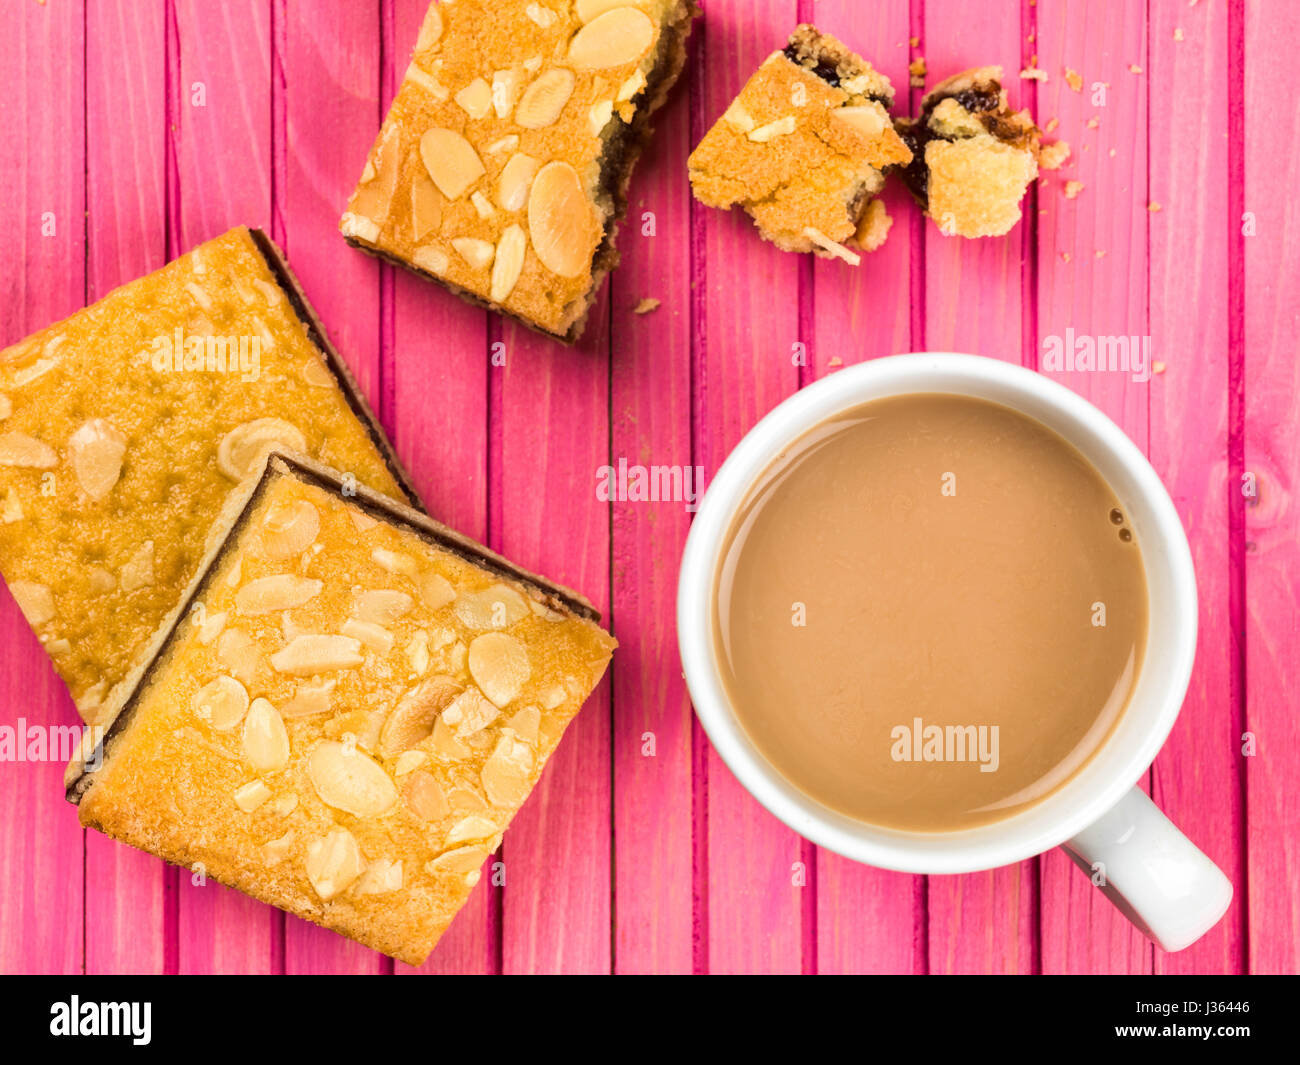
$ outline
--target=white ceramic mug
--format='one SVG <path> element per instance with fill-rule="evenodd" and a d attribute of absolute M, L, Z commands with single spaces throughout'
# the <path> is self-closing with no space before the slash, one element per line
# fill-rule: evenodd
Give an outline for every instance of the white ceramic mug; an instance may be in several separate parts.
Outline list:
<path fill-rule="evenodd" d="M 1196 646 L 1197 602 L 1195 575 L 1185 534 L 1169 495 L 1143 454 L 1109 418 L 1067 388 L 1022 367 L 970 355 L 916 354 L 881 359 L 842 370 L 785 400 L 745 437 L 714 478 L 695 517 L 683 557 L 678 596 L 679 643 L 688 686 L 699 718 L 714 746 L 736 777 L 767 809 L 802 836 L 841 855 L 878 867 L 920 874 L 958 874 L 1016 863 L 1060 844 L 1137 927 L 1168 952 L 1188 947 L 1223 916 L 1233 895 L 1228 879 L 1135 785 L 1153 761 L 1175 722 L 1187 689 Z M 1074 777 L 1047 798 L 1003 821 L 942 834 L 905 832 L 866 824 L 823 806 L 787 781 L 754 746 L 729 705 L 714 652 L 715 575 L 732 521 L 754 481 L 784 449 L 817 424 L 874 399 L 910 393 L 951 393 L 983 398 L 1017 410 L 1042 422 L 1076 447 L 1110 483 L 1142 549 L 1149 595 L 1148 643 L 1135 691 L 1108 741 Z"/>

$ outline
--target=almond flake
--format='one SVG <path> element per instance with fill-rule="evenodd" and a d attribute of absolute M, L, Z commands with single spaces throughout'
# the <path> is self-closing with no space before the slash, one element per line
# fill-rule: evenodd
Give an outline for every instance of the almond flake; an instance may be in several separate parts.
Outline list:
<path fill-rule="evenodd" d="M 56 616 L 56 610 L 51 589 L 44 584 L 21 580 L 14 580 L 9 583 L 9 589 L 29 625 L 35 628 L 48 622 Z"/>
<path fill-rule="evenodd" d="M 621 102 L 629 101 L 645 88 L 648 83 L 644 72 L 638 69 L 623 82 L 616 95 L 616 101 Z"/>
<path fill-rule="evenodd" d="M 503 233 L 498 243 L 491 278 L 490 297 L 493 302 L 502 303 L 508 298 L 518 281 L 522 271 L 527 245 L 527 237 L 521 226 L 516 224 L 508 227 Z"/>
<path fill-rule="evenodd" d="M 495 254 L 495 248 L 490 242 L 476 238 L 463 237 L 453 239 L 452 245 L 470 267 L 475 270 L 485 270 L 490 266 Z"/>
<path fill-rule="evenodd" d="M 451 677 L 435 676 L 421 683 L 404 695 L 385 721 L 379 739 L 379 753 L 386 757 L 391 757 L 414 747 L 430 735 L 438 717 L 464 690 L 464 685 Z"/>
<path fill-rule="evenodd" d="M 444 25 L 439 3 L 431 3 L 422 22 L 415 47 L 416 54 L 425 53 L 439 42 L 443 33 Z"/>
<path fill-rule="evenodd" d="M 797 126 L 797 121 L 794 115 L 789 115 L 782 118 L 749 131 L 747 135 L 749 140 L 758 143 L 767 143 L 777 137 L 793 134 Z"/>
<path fill-rule="evenodd" d="M 529 229 L 533 247 L 539 259 L 548 270 L 562 277 L 576 278 L 588 270 L 602 230 L 593 207 L 587 198 L 577 171 L 567 163 L 558 161 L 547 164 L 535 177 L 530 194 L 528 208 Z"/>
<path fill-rule="evenodd" d="M 492 108 L 492 90 L 483 78 L 477 77 L 456 94 L 454 98 L 457 104 L 468 114 L 471 119 L 477 120 L 484 119 Z"/>
<path fill-rule="evenodd" d="M 580 22 L 584 24 L 590 22 L 597 17 L 614 8 L 627 6 L 646 7 L 646 0 L 577 0 L 575 11 Z"/>
<path fill-rule="evenodd" d="M 272 796 L 271 790 L 260 780 L 254 780 L 242 786 L 234 792 L 234 800 L 239 809 L 247 813 L 253 812 Z"/>
<path fill-rule="evenodd" d="M 393 645 L 394 639 L 391 632 L 379 625 L 369 622 L 361 621 L 354 618 L 350 618 L 345 621 L 340 630 L 343 635 L 357 639 L 363 645 L 379 654 L 387 654 Z"/>
<path fill-rule="evenodd" d="M 45 469 L 52 468 L 58 464 L 58 454 L 52 447 L 37 439 L 21 432 L 0 433 L 0 465 L 6 466 Z"/>
<path fill-rule="evenodd" d="M 529 792 L 531 785 L 529 779 L 534 761 L 532 749 L 525 743 L 518 740 L 507 731 L 502 737 L 481 771 L 481 781 L 489 801 L 495 806 L 505 808 L 515 808 L 522 804 Z"/>
<path fill-rule="evenodd" d="M 280 837 L 265 844 L 263 849 L 266 856 L 267 864 L 272 865 L 278 864 L 288 857 L 296 838 L 294 831 L 290 830 Z"/>
<path fill-rule="evenodd" d="M 403 864 L 401 860 L 392 860 L 385 858 L 377 858 L 369 864 L 354 888 L 356 894 L 362 896 L 390 893 L 403 889 Z"/>
<path fill-rule="evenodd" d="M 517 69 L 505 69 L 494 72 L 491 89 L 492 106 L 497 118 L 506 119 L 510 117 L 524 84 L 524 78 Z M 491 153 L 495 148 L 486 149 Z"/>
<path fill-rule="evenodd" d="M 465 818 L 452 827 L 447 836 L 444 846 L 450 846 L 459 843 L 490 840 L 497 831 L 496 823 L 480 815 L 472 815 Z"/>
<path fill-rule="evenodd" d="M 518 135 L 510 134 L 494 142 L 484 150 L 489 154 L 499 154 L 508 151 L 513 152 L 518 148 L 520 141 Z"/>
<path fill-rule="evenodd" d="M 454 611 L 456 617 L 462 624 L 475 631 L 506 628 L 528 616 L 529 610 L 527 602 L 522 595 L 508 585 L 498 583 L 479 591 L 463 594 L 458 598 Z"/>
<path fill-rule="evenodd" d="M 515 153 L 507 162 L 501 172 L 498 182 L 498 202 L 504 210 L 514 212 L 522 210 L 527 204 L 530 185 L 537 173 L 540 166 L 538 160 L 524 153 Z"/>
<path fill-rule="evenodd" d="M 520 739 L 531 744 L 536 744 L 539 736 L 541 714 L 537 706 L 526 706 L 514 714 L 507 722 L 507 727 L 513 730 Z"/>
<path fill-rule="evenodd" d="M 315 542 L 321 527 L 319 513 L 315 506 L 306 500 L 295 500 L 277 503 L 269 508 L 263 520 L 262 545 L 267 554 L 275 559 L 299 555 Z"/>
<path fill-rule="evenodd" d="M 290 752 L 288 736 L 282 717 L 274 706 L 264 698 L 256 698 L 252 703 L 244 720 L 242 740 L 245 756 L 254 769 L 260 772 L 272 772 L 284 768 L 288 761 Z"/>
<path fill-rule="evenodd" d="M 84 422 L 69 440 L 68 449 L 78 483 L 92 501 L 100 501 L 107 496 L 119 479 L 123 459 L 127 446 L 127 438 L 106 420 L 97 418 Z"/>
<path fill-rule="evenodd" d="M 485 695 L 500 708 L 508 705 L 518 694 L 531 675 L 531 668 L 527 651 L 520 641 L 505 633 L 493 632 L 477 637 L 469 646 L 468 665 L 471 676 Z"/>
<path fill-rule="evenodd" d="M 575 74 L 567 68 L 553 68 L 535 80 L 524 93 L 515 112 L 515 123 L 526 129 L 537 130 L 548 127 L 556 122 L 573 93 L 576 82 Z"/>
<path fill-rule="evenodd" d="M 364 864 L 356 838 L 344 828 L 335 827 L 325 837 L 312 841 L 307 847 L 306 872 L 314 890 L 322 900 L 328 902 L 347 888 L 362 875 Z"/>
<path fill-rule="evenodd" d="M 487 851 L 471 846 L 466 846 L 445 852 L 426 864 L 425 869 L 432 874 L 454 874 L 459 875 L 477 872 L 488 855 Z"/>
<path fill-rule="evenodd" d="M 307 445 L 305 437 L 295 426 L 280 418 L 268 417 L 244 423 L 226 434 L 218 448 L 218 467 L 224 475 L 235 481 L 240 481 L 260 467 L 262 459 L 274 448 L 305 452 Z"/>
<path fill-rule="evenodd" d="M 403 797 L 406 805 L 415 816 L 426 823 L 435 823 L 449 816 L 451 809 L 441 788 L 433 775 L 423 769 L 411 774 L 403 789 Z"/>
<path fill-rule="evenodd" d="M 568 59 L 581 69 L 601 69 L 624 65 L 642 57 L 653 43 L 655 32 L 654 24 L 646 14 L 634 7 L 625 6 L 614 8 L 594 18 L 580 29 L 571 42 Z"/>
<path fill-rule="evenodd" d="M 227 611 L 221 611 L 205 616 L 198 626 L 196 638 L 201 645 L 208 646 L 221 634 L 224 629 L 228 615 Z"/>
<path fill-rule="evenodd" d="M 355 597 L 351 613 L 357 620 L 378 625 L 391 625 L 409 613 L 414 604 L 412 597 L 404 592 L 388 589 L 377 589 L 359 592 Z"/>
<path fill-rule="evenodd" d="M 486 220 L 490 218 L 496 213 L 494 207 L 481 190 L 473 193 L 471 197 L 471 201 L 481 219 Z"/>
<path fill-rule="evenodd" d="M 455 730 L 456 739 L 463 740 L 476 734 L 493 722 L 500 714 L 499 708 L 491 702 L 476 688 L 471 687 L 458 695 L 443 712 L 440 720 Z"/>
<path fill-rule="evenodd" d="M 319 580 L 300 577 L 290 574 L 280 574 L 256 579 L 243 586 L 236 594 L 235 603 L 240 614 L 254 616 L 294 609 L 302 606 L 320 594 L 324 584 Z"/>
<path fill-rule="evenodd" d="M 142 544 L 119 570 L 119 584 L 123 591 L 132 591 L 154 585 L 154 542 L 150 540 Z"/>
<path fill-rule="evenodd" d="M 555 23 L 558 17 L 555 12 L 535 2 L 531 2 L 525 7 L 525 15 L 540 28 L 547 29 Z"/>
<path fill-rule="evenodd" d="M 437 277 L 441 277 L 446 274 L 450 265 L 450 261 L 446 254 L 436 247 L 430 246 L 415 249 L 412 255 L 412 261 L 418 267 Z"/>
<path fill-rule="evenodd" d="M 471 144 L 460 134 L 448 129 L 434 128 L 423 134 L 420 143 L 420 154 L 428 173 L 446 199 L 454 201 L 464 194 L 485 172 L 485 168 Z"/>
<path fill-rule="evenodd" d="M 328 806 L 362 818 L 381 817 L 397 803 L 397 791 L 390 778 L 380 765 L 354 747 L 331 740 L 322 740 L 312 750 L 307 759 L 306 772 L 319 798 Z"/>
<path fill-rule="evenodd" d="M 613 117 L 613 100 L 605 100 L 599 102 L 592 107 L 589 113 L 589 128 L 592 135 L 596 137 L 600 136 Z"/>
<path fill-rule="evenodd" d="M 312 716 L 329 711 L 332 707 L 332 697 L 335 681 L 329 681 L 316 684 L 305 684 L 298 687 L 293 695 L 281 708 L 281 716 L 286 719 L 291 719 Z"/>
<path fill-rule="evenodd" d="M 834 241 L 824 233 L 813 227 L 806 227 L 802 234 L 819 247 L 836 257 L 853 266 L 858 266 L 861 262 L 861 256 L 853 252 L 846 247 Z"/>
<path fill-rule="evenodd" d="M 379 567 L 389 573 L 403 575 L 414 578 L 418 571 L 418 564 L 415 558 L 407 554 L 386 549 L 380 548 L 372 551 L 371 558 Z"/>

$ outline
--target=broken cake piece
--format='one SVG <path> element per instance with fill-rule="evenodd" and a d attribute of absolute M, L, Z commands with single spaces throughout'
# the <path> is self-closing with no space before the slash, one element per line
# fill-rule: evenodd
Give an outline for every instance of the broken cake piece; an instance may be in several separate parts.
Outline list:
<path fill-rule="evenodd" d="M 83 824 L 180 865 L 203 867 L 207 876 L 413 965 L 422 963 L 479 881 L 481 867 L 530 793 L 563 733 L 601 678 L 615 647 L 590 603 L 575 593 L 532 575 L 473 542 L 303 456 L 277 453 L 229 499 L 216 527 L 223 534 L 107 716 L 102 741 L 88 743 L 68 769 L 67 789 Z"/>
<path fill-rule="evenodd" d="M 897 120 L 896 128 L 912 152 L 911 162 L 899 170 L 902 180 L 919 204 L 946 234 L 971 238 L 1006 234 L 1021 218 L 1020 204 L 1030 183 L 1037 175 L 1040 132 L 1027 111 L 1014 112 L 1008 107 L 1001 67 L 991 66 L 966 71 L 943 81 L 924 97 L 920 117 Z"/>
<path fill-rule="evenodd" d="M 695 197 L 707 205 L 728 210 L 740 205 L 753 219 L 763 236 L 782 250 L 842 259 L 856 266 L 861 257 L 847 245 L 862 233 L 868 251 L 887 229 L 883 208 L 868 217 L 868 206 L 884 185 L 886 169 L 909 163 L 911 155 L 888 115 L 894 94 L 890 81 L 837 39 L 806 24 L 797 28 L 785 49 L 770 55 L 689 158 L 690 176 Z"/>
<path fill-rule="evenodd" d="M 90 306 L 0 352 L 0 572 L 86 720 L 94 724 L 106 699 L 178 600 L 202 557 L 213 519 L 230 491 L 274 445 L 302 450 L 392 497 L 415 503 L 415 492 L 345 365 L 329 343 L 279 250 L 264 234 L 241 227 L 208 241 L 149 275 L 124 285 Z"/>
<path fill-rule="evenodd" d="M 662 106 L 685 61 L 687 36 L 698 11 L 693 0 L 435 0 L 428 10 L 409 65 L 339 227 L 350 244 L 427 276 L 469 301 L 502 312 L 535 329 L 572 343 L 580 336 L 603 279 L 616 264 L 615 229 L 624 212 L 632 169 L 651 134 L 650 117 Z"/>

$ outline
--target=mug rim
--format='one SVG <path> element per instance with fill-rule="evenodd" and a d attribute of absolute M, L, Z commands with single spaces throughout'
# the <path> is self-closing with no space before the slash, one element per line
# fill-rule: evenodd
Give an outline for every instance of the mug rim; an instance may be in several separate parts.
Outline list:
<path fill-rule="evenodd" d="M 719 756 L 749 793 L 772 814 L 803 837 L 844 856 L 877 867 L 919 874 L 967 873 L 1012 864 L 1059 846 L 1098 819 L 1129 791 L 1154 760 L 1177 719 L 1190 680 L 1196 649 L 1198 601 L 1194 569 L 1185 531 L 1166 489 L 1144 454 L 1108 416 L 1064 385 L 1019 365 L 977 355 L 926 352 L 889 356 L 846 367 L 786 398 L 755 425 L 725 459 L 701 501 L 686 541 L 678 583 L 677 617 L 679 650 L 694 711 Z M 1143 554 L 1150 603 L 1153 559 L 1167 570 L 1171 603 L 1159 619 L 1149 615 L 1147 643 L 1138 683 L 1148 670 L 1157 633 L 1170 654 L 1163 686 L 1144 702 L 1139 741 L 1120 751 L 1114 748 L 1118 727 L 1075 773 L 1045 798 L 1010 817 L 971 828 L 945 832 L 912 832 L 861 822 L 821 804 L 786 779 L 753 744 L 730 705 L 716 661 L 713 634 L 715 573 L 734 516 L 754 483 L 783 450 L 816 425 L 853 408 L 890 395 L 952 394 L 989 398 L 972 389 L 979 384 L 1011 395 L 992 399 L 1042 423 L 1069 442 L 1097 467 L 1097 447 L 1087 451 L 1078 438 L 1085 434 L 1137 484 L 1137 494 L 1150 509 L 1155 534 Z M 1071 792 L 1081 779 L 1096 775 L 1105 755 L 1113 762 L 1099 785 L 1082 797 Z M 1017 404 L 1016 400 L 1035 400 L 1075 431 L 1074 435 Z M 1119 720 L 1124 723 L 1136 710 L 1131 699 Z"/>

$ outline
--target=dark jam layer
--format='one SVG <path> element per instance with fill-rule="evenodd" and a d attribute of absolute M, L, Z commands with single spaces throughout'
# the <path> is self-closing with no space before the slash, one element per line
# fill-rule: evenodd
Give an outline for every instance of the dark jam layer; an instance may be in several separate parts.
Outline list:
<path fill-rule="evenodd" d="M 804 53 L 798 45 L 790 44 L 782 51 L 786 58 L 833 87 L 841 87 L 842 81 L 837 62 L 826 56 L 814 56 Z M 892 102 L 888 96 L 868 95 L 867 98 L 882 105 L 888 109 Z M 815 64 L 810 66 L 809 61 L 816 58 Z"/>
<path fill-rule="evenodd" d="M 922 206 L 928 209 L 928 189 L 929 171 L 925 161 L 925 147 L 938 136 L 930 129 L 928 121 L 935 108 L 945 99 L 955 99 L 960 106 L 977 117 L 994 135 L 998 135 L 997 114 L 1001 107 L 1001 85 L 992 81 L 987 87 L 970 88 L 954 94 L 934 98 L 928 102 L 917 121 L 911 126 L 898 127 L 897 131 L 912 153 L 912 162 L 898 171 L 900 178 Z"/>

